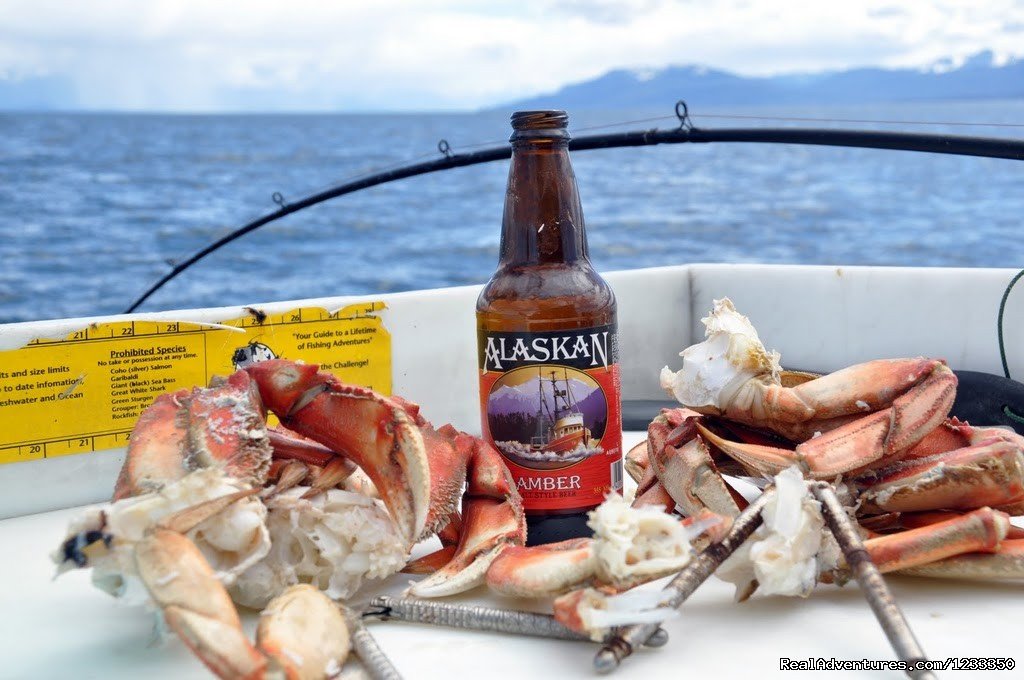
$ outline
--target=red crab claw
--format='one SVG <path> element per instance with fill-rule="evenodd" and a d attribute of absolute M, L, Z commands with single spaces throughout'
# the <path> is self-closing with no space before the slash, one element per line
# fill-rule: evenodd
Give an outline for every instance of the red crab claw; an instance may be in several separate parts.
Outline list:
<path fill-rule="evenodd" d="M 402 406 L 365 388 L 343 384 L 331 374 L 319 372 L 317 365 L 280 360 L 271 360 L 257 363 L 245 369 L 257 385 L 264 404 L 277 416 L 286 427 L 314 440 L 356 463 L 373 481 L 404 539 L 411 544 L 420 536 L 426 523 L 430 496 L 430 472 L 423 437 L 414 421 Z"/>
<path fill-rule="evenodd" d="M 460 432 L 448 425 L 432 432 L 427 425 L 424 431 L 430 431 L 434 444 L 430 449 L 433 486 L 443 496 L 457 496 L 461 483 L 453 489 L 451 480 L 459 477 L 452 472 L 465 468 L 468 484 L 462 500 L 462 513 L 459 539 L 451 558 L 445 565 L 410 589 L 411 594 L 422 597 L 437 597 L 459 593 L 483 583 L 489 567 L 510 546 L 521 546 L 526 540 L 525 518 L 520 498 L 511 475 L 498 453 L 482 440 Z M 419 562 L 428 564 L 435 559 L 428 555 Z M 439 553 L 444 556 L 452 551 L 447 545 Z M 448 439 L 449 447 L 441 446 L 440 439 Z M 445 499 L 439 499 L 434 508 Z"/>

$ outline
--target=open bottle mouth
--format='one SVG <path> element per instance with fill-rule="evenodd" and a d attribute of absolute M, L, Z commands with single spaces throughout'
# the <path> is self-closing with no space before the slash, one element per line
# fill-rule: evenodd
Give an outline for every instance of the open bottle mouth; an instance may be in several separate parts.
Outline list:
<path fill-rule="evenodd" d="M 511 123 L 514 131 L 510 141 L 534 138 L 568 139 L 569 135 L 567 131 L 568 119 L 567 112 L 560 110 L 536 110 L 532 111 L 519 111 L 512 114 Z"/>

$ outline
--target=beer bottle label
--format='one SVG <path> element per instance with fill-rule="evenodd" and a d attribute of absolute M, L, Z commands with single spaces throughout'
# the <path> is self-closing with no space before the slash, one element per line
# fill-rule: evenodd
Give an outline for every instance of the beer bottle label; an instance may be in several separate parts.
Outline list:
<path fill-rule="evenodd" d="M 479 330 L 479 364 L 481 368 L 481 407 L 484 438 L 502 454 L 516 482 L 526 510 L 535 514 L 559 514 L 590 509 L 601 503 L 608 491 L 622 491 L 622 446 L 619 366 L 616 328 L 614 324 L 583 329 L 542 332 L 502 332 Z"/>

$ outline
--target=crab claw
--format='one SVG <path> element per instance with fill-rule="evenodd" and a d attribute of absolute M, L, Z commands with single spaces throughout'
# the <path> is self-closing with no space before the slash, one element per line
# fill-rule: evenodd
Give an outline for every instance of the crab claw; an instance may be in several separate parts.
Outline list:
<path fill-rule="evenodd" d="M 372 480 L 404 539 L 410 544 L 420 536 L 426 523 L 430 497 L 430 471 L 423 438 L 416 424 L 402 406 L 368 389 L 343 384 L 330 374 L 319 372 L 316 365 L 280 360 L 271 360 L 257 363 L 245 369 L 255 382 L 265 405 L 274 412 L 286 427 L 314 440 L 355 462 Z"/>
<path fill-rule="evenodd" d="M 576 538 L 555 543 L 531 547 L 509 547 L 492 564 L 487 574 L 487 581 L 491 590 L 504 595 L 515 597 L 544 597 L 560 595 L 591 581 L 596 573 L 597 565 L 591 538 Z"/>
<path fill-rule="evenodd" d="M 415 584 L 410 590 L 411 594 L 421 597 L 439 597 L 463 592 L 484 582 L 485 576 L 495 559 L 511 546 L 522 546 L 526 537 L 525 517 L 520 498 L 510 474 L 498 453 L 484 442 L 446 426 L 437 431 L 440 436 L 451 436 L 456 459 L 464 457 L 468 462 L 467 471 L 468 484 L 462 503 L 463 512 L 458 543 L 450 561 L 427 578 Z"/>

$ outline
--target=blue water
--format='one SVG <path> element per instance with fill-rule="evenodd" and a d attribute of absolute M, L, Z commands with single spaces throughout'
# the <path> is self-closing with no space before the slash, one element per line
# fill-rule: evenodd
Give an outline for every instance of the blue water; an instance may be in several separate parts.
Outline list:
<path fill-rule="evenodd" d="M 439 138 L 447 138 L 456 151 L 472 143 L 504 140 L 509 126 L 504 115 L 381 115 L 178 116 L 79 114 L 13 114 L 0 117 L 0 322 L 119 312 L 176 261 L 249 219 L 275 208 L 269 197 L 279 190 L 288 201 L 368 169 L 433 153 Z M 574 155 L 593 259 L 601 271 L 692 262 L 751 262 L 1024 267 L 1024 163 L 899 152 L 770 145 L 716 144 L 594 151 Z M 483 282 L 494 268 L 507 165 L 501 162 L 421 177 L 360 192 L 285 218 L 231 245 L 195 266 L 152 298 L 143 309 L 197 307 L 344 294 L 367 294 Z M 1024 102 L 970 102 L 762 113 L 931 120 L 1024 122 Z M 644 117 L 652 112 L 617 111 L 573 116 L 575 128 Z M 1024 129 L 928 126 L 911 129 L 981 135 L 1024 135 Z M 697 118 L 706 127 L 751 123 Z"/>

